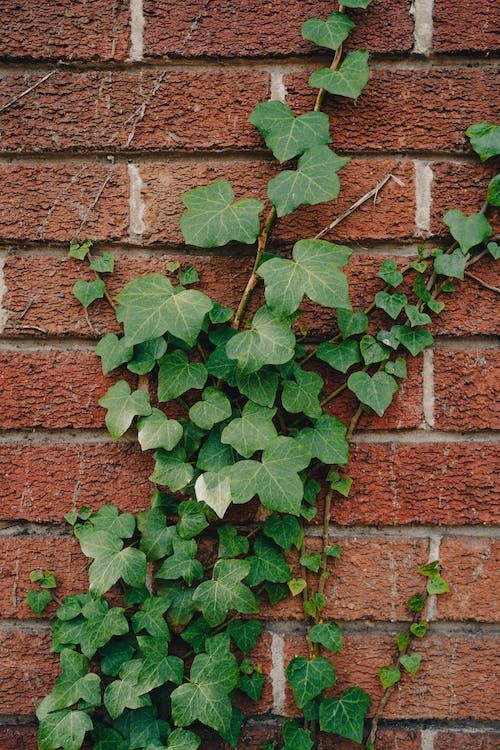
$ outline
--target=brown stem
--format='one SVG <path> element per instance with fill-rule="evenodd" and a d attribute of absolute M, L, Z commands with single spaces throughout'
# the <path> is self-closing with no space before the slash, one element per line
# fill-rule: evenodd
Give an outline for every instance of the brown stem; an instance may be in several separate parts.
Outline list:
<path fill-rule="evenodd" d="M 342 57 L 343 49 L 343 45 L 341 45 L 336 51 L 330 67 L 331 70 L 335 70 L 339 67 Z M 318 92 L 315 103 L 314 107 L 314 111 L 319 111 L 321 110 L 326 93 L 327 93 L 325 89 L 321 88 Z M 341 5 L 339 5 L 339 12 L 342 12 L 345 8 Z"/>
<path fill-rule="evenodd" d="M 484 280 L 468 271 L 465 271 L 465 276 L 466 276 L 474 280 L 483 287 L 498 294 L 500 293 L 500 289 L 496 287 L 485 282 Z"/>

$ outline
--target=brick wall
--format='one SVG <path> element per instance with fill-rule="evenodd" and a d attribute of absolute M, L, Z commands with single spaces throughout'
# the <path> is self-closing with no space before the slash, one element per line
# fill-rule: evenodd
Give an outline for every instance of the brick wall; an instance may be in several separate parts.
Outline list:
<path fill-rule="evenodd" d="M 117 260 L 113 291 L 135 275 L 161 269 L 168 258 L 185 254 L 178 226 L 181 190 L 224 174 L 231 178 L 238 193 L 260 195 L 274 168 L 245 117 L 256 103 L 271 96 L 303 110 L 312 105 L 307 76 L 322 58 L 298 35 L 302 20 L 314 14 L 325 16 L 332 9 L 332 0 L 129 0 L 5 0 L 1 3 L 0 158 L 0 378 L 2 393 L 0 416 L 0 750 L 35 749 L 33 710 L 52 682 L 57 665 L 49 650 L 48 620 L 34 620 L 23 601 L 31 568 L 56 568 L 66 593 L 79 586 L 84 562 L 61 523 L 63 513 L 83 503 L 95 507 L 109 499 L 125 509 L 139 510 L 148 503 L 150 460 L 125 441 L 112 445 L 103 429 L 103 413 L 96 403 L 108 385 L 92 352 L 94 338 L 70 289 L 82 271 L 66 258 L 67 242 L 75 236 L 95 238 L 98 249 L 113 250 Z M 495 403 L 496 333 L 500 325 L 493 294 L 471 280 L 461 285 L 461 299 L 452 298 L 435 326 L 436 346 L 412 363 L 404 392 L 383 419 L 366 419 L 356 438 L 352 466 L 355 493 L 332 508 L 332 536 L 345 550 L 332 584 L 330 614 L 345 624 L 348 648 L 337 660 L 340 683 L 355 682 L 378 695 L 377 668 L 388 659 L 390 636 L 406 616 L 402 603 L 418 583 L 414 568 L 428 558 L 441 557 L 454 593 L 431 603 L 432 635 L 426 640 L 423 674 L 404 683 L 389 701 L 380 737 L 380 750 L 493 750 L 499 744 L 500 697 L 493 680 L 498 614 L 493 597 L 500 549 L 495 531 L 500 497 L 495 480 L 499 415 Z M 385 188 L 377 205 L 368 204 L 339 226 L 336 237 L 355 248 L 350 270 L 356 306 L 374 294 L 373 270 L 384 256 L 406 261 L 420 242 L 430 244 L 445 233 L 439 217 L 447 207 L 478 210 L 491 169 L 473 162 L 463 131 L 471 121 L 495 117 L 495 0 L 375 0 L 369 11 L 360 15 L 353 43 L 372 50 L 371 81 L 356 107 L 346 101 L 329 103 L 335 148 L 354 157 L 343 173 L 341 202 L 301 210 L 280 223 L 273 239 L 282 244 L 321 228 L 390 171 L 402 180 Z M 297 607 L 290 603 L 270 611 L 260 653 L 272 680 L 240 747 L 253 748 L 276 731 L 276 718 L 294 712 L 282 675 L 287 659 L 304 648 Z M 247 248 L 195 256 L 204 289 L 233 305 L 244 287 L 249 264 Z M 334 326 L 329 312 L 308 309 L 311 331 L 326 337 Z M 110 328 L 109 313 L 98 303 L 89 311 L 96 336 Z M 492 264 L 477 264 L 477 274 L 493 282 Z"/>

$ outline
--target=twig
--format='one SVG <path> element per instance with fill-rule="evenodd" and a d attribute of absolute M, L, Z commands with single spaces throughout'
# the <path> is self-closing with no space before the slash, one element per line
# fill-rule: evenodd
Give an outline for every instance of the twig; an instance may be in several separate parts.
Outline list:
<path fill-rule="evenodd" d="M 4 112 L 23 98 L 28 94 L 39 86 L 58 71 L 53 70 L 48 73 L 41 78 L 36 82 L 22 92 L 13 99 L 1 107 L 0 108 L 0 114 Z"/>
<path fill-rule="evenodd" d="M 339 66 L 342 57 L 343 51 L 343 45 L 341 44 L 339 48 L 336 50 L 335 55 L 330 66 L 330 70 L 336 70 Z M 321 110 L 326 93 L 327 93 L 325 89 L 321 88 L 318 92 L 315 103 L 314 107 L 314 111 L 319 111 Z M 344 6 L 339 2 L 338 12 L 341 13 L 344 11 Z"/>
<path fill-rule="evenodd" d="M 465 271 L 465 276 L 466 276 L 474 280 L 483 287 L 495 293 L 500 294 L 500 289 L 494 286 L 487 283 L 479 277 L 468 271 Z"/>
<path fill-rule="evenodd" d="M 85 225 L 89 216 L 93 210 L 95 208 L 112 176 L 110 173 L 105 179 L 101 185 L 94 199 L 91 204 L 88 208 L 83 219 L 82 220 L 76 234 L 77 238 Z"/>

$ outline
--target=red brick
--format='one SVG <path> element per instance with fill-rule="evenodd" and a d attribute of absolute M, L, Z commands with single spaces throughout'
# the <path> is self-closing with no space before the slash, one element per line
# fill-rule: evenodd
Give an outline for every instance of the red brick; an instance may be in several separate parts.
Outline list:
<path fill-rule="evenodd" d="M 485 728 L 472 731 L 463 730 L 448 730 L 438 731 L 433 740 L 433 746 L 434 750 L 497 750 L 500 745 L 500 732 L 490 729 Z"/>
<path fill-rule="evenodd" d="M 30 0 L 6 0 L 2 4 L 2 25 L 3 33 L 1 55 L 3 59 L 68 60 L 124 60 L 128 52 L 130 35 L 129 22 L 129 3 L 125 0 L 74 0 L 69 4 L 64 0 L 53 0 L 49 3 L 34 3 Z"/>
<path fill-rule="evenodd" d="M 444 574 L 451 586 L 452 591 L 450 596 L 438 597 L 438 609 L 440 619 L 459 620 L 498 621 L 500 616 L 496 600 L 496 594 L 500 589 L 500 540 L 484 537 L 475 537 L 443 538 L 440 547 L 440 559 L 444 568 Z"/>
<path fill-rule="evenodd" d="M 77 541 L 73 538 L 11 536 L 0 537 L 0 611 L 3 618 L 32 619 L 37 617 L 24 601 L 28 590 L 37 587 L 30 583 L 29 574 L 33 569 L 54 570 L 58 583 L 57 595 L 61 598 L 68 594 L 80 592 L 86 588 L 86 577 L 85 572 L 89 561 L 81 553 Z M 57 606 L 52 602 L 44 612 L 43 617 L 52 616 Z"/>
<path fill-rule="evenodd" d="M 460 430 L 497 429 L 500 425 L 500 403 L 498 397 L 498 370 L 500 363 L 500 351 L 495 349 L 478 349 L 473 350 L 435 349 L 434 357 L 435 427 L 439 429 Z"/>
<path fill-rule="evenodd" d="M 300 33 L 300 27 L 305 20 L 313 16 L 325 19 L 332 10 L 332 4 L 327 0 L 293 0 L 289 2 L 278 0 L 270 4 L 263 4 L 255 0 L 224 0 L 202 7 L 194 0 L 181 4 L 168 0 L 145 0 L 144 7 L 146 21 L 145 32 L 145 54 L 150 56 L 211 57 L 251 57 L 278 56 L 319 52 L 318 48 L 304 41 Z M 409 51 L 413 46 L 412 24 L 409 3 L 396 0 L 382 0 L 365 12 L 353 12 L 352 16 L 358 24 L 350 42 L 354 46 L 368 47 L 374 51 L 389 52 Z"/>
<path fill-rule="evenodd" d="M 69 241 L 75 237 L 114 240 L 126 237 L 128 226 L 128 181 L 126 165 L 110 166 L 93 163 L 73 165 L 46 162 L 42 164 L 25 164 L 13 163 L 0 165 L 0 177 L 3 187 L 3 197 L 0 207 L 0 239 L 51 240 Z"/>
<path fill-rule="evenodd" d="M 35 631 L 15 628 L 0 630 L 0 714 L 27 716 L 33 715 L 39 702 L 51 689 L 58 670 L 58 656 L 50 653 L 51 634 L 48 628 Z"/>
<path fill-rule="evenodd" d="M 419 729 L 396 729 L 379 727 L 376 744 L 377 750 L 421 750 L 421 735 Z M 344 740 L 340 740 L 335 746 L 336 750 L 359 750 L 359 744 Z M 323 735 L 323 743 L 320 739 L 320 750 L 331 750 L 331 735 Z"/>
<path fill-rule="evenodd" d="M 437 52 L 474 51 L 496 51 L 500 45 L 500 37 L 498 31 L 498 7 L 495 0 L 480 0 L 472 5 L 458 3 L 454 0 L 435 0 L 433 10 L 434 29 L 433 34 L 433 48 Z"/>
<path fill-rule="evenodd" d="M 370 201 L 339 225 L 329 239 L 345 240 L 403 238 L 414 234 L 414 182 L 413 165 L 408 161 L 355 159 L 340 172 L 342 191 L 339 201 L 324 203 L 318 206 L 300 208 L 292 215 L 279 220 L 272 239 L 291 241 L 316 234 L 377 183 L 385 174 L 392 172 L 405 182 L 403 186 L 392 182 L 384 191 L 383 201 L 374 207 Z M 180 195 L 183 191 L 211 182 L 223 176 L 233 183 L 237 197 L 265 198 L 267 181 L 278 172 L 270 163 L 232 160 L 231 162 L 207 161 L 202 163 L 170 162 L 142 165 L 141 172 L 144 182 L 143 195 L 146 203 L 145 218 L 146 229 L 144 239 L 148 243 L 162 242 L 179 243 L 182 239 L 177 223 L 183 210 Z"/>
<path fill-rule="evenodd" d="M 106 502 L 114 503 L 123 510 L 135 512 L 148 507 L 152 488 L 148 480 L 152 467 L 151 454 L 142 454 L 137 446 L 124 443 L 114 445 L 102 443 L 34 443 L 0 443 L 0 496 L 2 500 L 0 515 L 3 520 L 29 520 L 37 522 L 60 522 L 64 514 L 85 504 L 96 509 Z"/>
<path fill-rule="evenodd" d="M 57 73 L 1 116 L 5 136 L 2 140 L 2 150 L 24 152 L 72 150 L 77 151 L 98 151 L 196 149 L 256 146 L 261 143 L 257 130 L 246 120 L 254 106 L 269 97 L 269 73 L 238 68 L 203 72 L 143 70 L 139 73 L 119 71 L 111 72 Z M 35 82 L 40 75 L 5 75 L 0 86 L 0 106 L 10 101 Z"/>
<path fill-rule="evenodd" d="M 29 726 L 22 726 L 8 725 L 0 728 L 0 746 L 1 750 L 36 750 L 37 746 L 36 735 L 36 728 Z"/>
<path fill-rule="evenodd" d="M 462 443 L 433 443 L 399 444 L 394 442 L 377 444 L 355 443 L 347 473 L 355 479 L 349 498 L 336 497 L 332 510 L 332 522 L 344 525 L 372 525 L 431 524 L 458 525 L 496 523 L 500 498 L 496 476 L 498 461 L 498 450 L 494 444 Z"/>
<path fill-rule="evenodd" d="M 392 695 L 384 711 L 384 718 L 391 719 L 495 719 L 500 708 L 500 699 L 495 684 L 494 667 L 498 652 L 498 637 L 485 634 L 442 634 L 432 633 L 416 645 L 415 650 L 422 654 L 422 666 L 416 677 L 406 677 Z M 354 683 L 368 691 L 374 701 L 372 711 L 376 706 L 382 692 L 378 677 L 379 666 L 390 663 L 395 658 L 393 635 L 358 631 L 347 636 L 344 651 L 333 658 L 337 673 L 337 685 L 332 693 L 336 695 Z M 296 655 L 308 654 L 304 639 L 298 636 L 289 636 L 285 646 L 285 664 Z M 291 692 L 287 690 L 286 712 L 295 713 Z"/>
<path fill-rule="evenodd" d="M 463 164 L 448 162 L 436 162 L 430 165 L 433 173 L 432 192 L 431 233 L 441 236 L 449 237 L 449 230 L 442 222 L 443 215 L 450 209 L 459 209 L 468 214 L 479 211 L 486 199 L 486 191 L 488 184 L 495 172 L 491 166 L 474 163 Z M 487 217 L 497 231 L 500 226 L 494 214 L 490 212 Z"/>
<path fill-rule="evenodd" d="M 470 151 L 470 146 L 465 131 L 472 121 L 494 119 L 496 112 L 495 104 L 491 97 L 491 88 L 495 73 L 494 69 L 466 68 L 415 70 L 400 69 L 392 70 L 373 68 L 368 86 L 357 101 L 354 113 L 351 101 L 338 96 L 328 99 L 324 108 L 330 117 L 333 146 L 340 151 L 441 151 L 445 152 Z M 307 111 L 311 104 L 311 90 L 308 86 L 309 73 L 286 75 L 284 81 L 288 93 L 286 102 L 298 112 Z"/>

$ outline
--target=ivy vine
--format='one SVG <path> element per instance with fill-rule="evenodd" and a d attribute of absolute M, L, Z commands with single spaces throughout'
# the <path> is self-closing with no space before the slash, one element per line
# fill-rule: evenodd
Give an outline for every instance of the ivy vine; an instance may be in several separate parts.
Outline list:
<path fill-rule="evenodd" d="M 479 259 L 500 253 L 486 214 L 500 203 L 498 175 L 490 183 L 484 208 L 469 216 L 454 208 L 443 217 L 453 239 L 433 250 L 419 249 L 419 259 L 402 268 L 393 260 L 384 260 L 377 273 L 382 286 L 366 310 L 353 310 L 345 271 L 351 248 L 322 239 L 327 230 L 296 242 L 288 258 L 267 247 L 275 222 L 298 207 L 337 199 L 340 189 L 339 173 L 349 160 L 332 151 L 328 117 L 320 111 L 325 94 L 357 99 L 368 80 L 368 53 L 364 49 L 343 53 L 343 45 L 354 26 L 345 9 L 367 7 L 371 0 L 346 0 L 325 20 L 314 18 L 303 23 L 303 38 L 335 52 L 331 66 L 315 71 L 308 82 L 317 93 L 313 111 L 297 116 L 281 101 L 259 103 L 249 117 L 277 161 L 287 166 L 268 182 L 267 197 L 271 207 L 263 219 L 264 202 L 251 196 L 236 201 L 231 184 L 225 178 L 185 192 L 181 228 L 186 243 L 207 249 L 235 242 L 257 245 L 254 265 L 237 310 L 228 308 L 194 288 L 199 280 L 196 269 L 170 262 L 164 272 L 132 280 L 112 299 L 105 281 L 115 265 L 111 253 L 94 256 L 91 241 L 71 243 L 70 256 L 89 265 L 96 279 L 78 281 L 72 291 L 86 310 L 95 300 L 106 298 L 122 327 L 122 334 L 106 333 L 95 347 L 105 375 L 124 366 L 132 375 L 113 384 L 99 402 L 106 411 L 106 427 L 115 441 L 134 428 L 142 451 L 154 451 L 151 507 L 134 516 L 106 503 L 97 512 L 85 507 L 66 515 L 84 555 L 91 559 L 88 591 L 58 599 L 52 571 L 33 571 L 27 601 L 39 616 L 53 599 L 59 604 L 52 632 L 53 651 L 60 654 L 61 671 L 50 694 L 38 706 L 40 750 L 79 750 L 86 740 L 94 750 L 197 750 L 207 728 L 235 748 L 245 716 L 237 705 L 242 692 L 252 701 L 260 700 L 267 677 L 252 653 L 264 630 L 258 615 L 263 599 L 274 606 L 288 597 L 301 597 L 307 624 L 308 656 L 296 656 L 286 667 L 286 676 L 301 717 L 283 722 L 282 750 L 312 750 L 323 732 L 375 748 L 378 723 L 391 692 L 400 680 L 417 674 L 422 658 L 417 645 L 430 629 L 425 614 L 427 596 L 449 591 L 437 560 L 418 568 L 427 583 L 408 600 L 409 626 L 395 636 L 394 652 L 378 673 L 384 694 L 378 705 L 357 685 L 335 694 L 336 675 L 333 656 L 344 648 L 341 626 L 325 617 L 326 585 L 342 549 L 330 543 L 331 508 L 336 496 L 348 497 L 353 480 L 346 474 L 351 439 L 363 413 L 385 414 L 406 375 L 406 361 L 434 343 L 428 325 L 446 307 L 442 299 Z M 336 311 L 339 332 L 327 342 L 312 344 L 299 323 L 303 298 Z M 500 126 L 480 122 L 466 131 L 481 161 L 500 154 Z M 231 506 L 247 503 L 258 497 L 258 509 L 253 524 L 224 520 Z M 333 416 L 335 399 L 349 389 L 358 403 L 348 425 Z M 321 550 L 310 551 L 306 527 L 318 516 L 323 518 Z M 249 318 L 246 309 L 257 284 L 264 286 L 265 303 Z M 344 380 L 329 392 L 321 374 L 325 368 Z M 376 331 L 369 317 L 375 309 L 386 315 L 386 329 Z M 291 556 L 298 560 L 299 578 L 291 567 Z M 261 750 L 273 750 L 276 744 L 267 741 Z M 365 722 L 371 706 L 374 719 Z"/>

